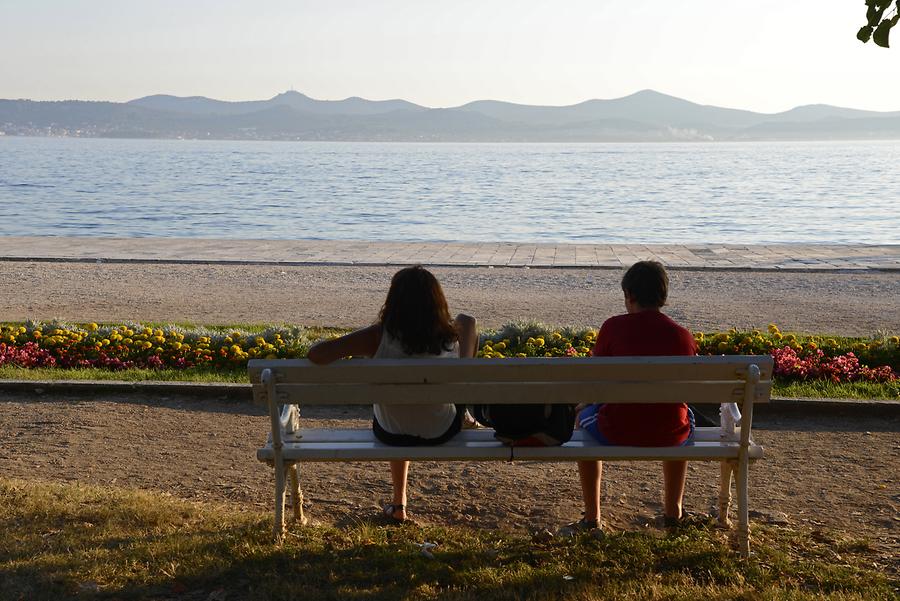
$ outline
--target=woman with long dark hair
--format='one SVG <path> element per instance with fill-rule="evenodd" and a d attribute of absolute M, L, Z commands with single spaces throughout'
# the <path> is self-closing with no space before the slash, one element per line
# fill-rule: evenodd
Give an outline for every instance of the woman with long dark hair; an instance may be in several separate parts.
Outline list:
<path fill-rule="evenodd" d="M 348 356 L 363 356 L 377 358 L 469 358 L 475 355 L 478 340 L 473 317 L 461 314 L 451 319 L 446 299 L 438 280 L 427 270 L 418 265 L 402 269 L 393 276 L 387 296 L 376 323 L 336 339 L 317 343 L 309 350 L 308 357 L 313 363 L 326 364 Z M 375 404 L 374 408 L 373 431 L 376 437 L 385 444 L 400 446 L 432 445 L 444 443 L 460 431 L 465 409 L 454 405 L 406 405 Z M 394 500 L 383 508 L 384 514 L 390 521 L 401 522 L 406 520 L 408 460 L 391 460 L 390 465 Z"/>

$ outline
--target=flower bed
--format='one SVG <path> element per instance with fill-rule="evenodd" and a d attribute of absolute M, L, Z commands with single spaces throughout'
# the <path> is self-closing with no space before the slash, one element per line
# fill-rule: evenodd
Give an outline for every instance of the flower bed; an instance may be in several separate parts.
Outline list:
<path fill-rule="evenodd" d="M 897 379 L 900 368 L 900 341 L 897 336 L 867 339 L 783 334 L 775 324 L 771 324 L 765 333 L 759 330 L 745 331 L 732 330 L 708 334 L 700 332 L 695 333 L 700 355 L 771 354 L 775 360 L 774 375 L 787 381 L 825 379 L 836 383 L 861 381 L 878 382 L 891 382 Z M 597 332 L 590 329 L 569 329 L 551 330 L 539 324 L 510 324 L 499 330 L 483 335 L 478 357 L 587 356 L 597 337 Z"/>
<path fill-rule="evenodd" d="M 22 325 L 0 325 L 0 365 L 13 364 L 25 367 L 51 367 L 74 368 L 94 367 L 116 370 L 135 368 L 166 368 L 183 369 L 202 366 L 234 368 L 244 366 L 250 358 L 281 358 L 304 357 L 309 347 L 321 331 L 302 328 L 271 328 L 258 332 L 236 329 L 225 332 L 203 328 L 188 329 L 176 326 L 152 327 L 138 324 L 112 325 L 85 324 L 80 326 L 57 323 L 26 322 Z"/>
<path fill-rule="evenodd" d="M 256 331 L 241 328 L 225 330 L 171 326 L 156 327 L 137 324 L 113 325 L 26 322 L 22 324 L 0 325 L 0 366 L 81 368 L 88 367 L 116 370 L 135 368 L 182 369 L 197 367 L 238 369 L 244 367 L 250 358 L 304 358 L 310 345 L 317 339 L 340 334 L 341 330 L 294 327 L 272 328 Z M 773 323 L 767 331 L 753 330 L 695 334 L 701 354 L 771 354 L 775 360 L 775 376 L 787 381 L 808 380 L 827 380 L 833 382 L 892 382 L 897 380 L 900 360 L 897 336 L 870 338 L 849 338 L 799 335 L 781 332 Z M 478 356 L 487 358 L 508 357 L 587 357 L 598 336 L 596 330 L 568 328 L 552 329 L 540 324 L 508 324 L 499 330 L 482 333 Z"/>

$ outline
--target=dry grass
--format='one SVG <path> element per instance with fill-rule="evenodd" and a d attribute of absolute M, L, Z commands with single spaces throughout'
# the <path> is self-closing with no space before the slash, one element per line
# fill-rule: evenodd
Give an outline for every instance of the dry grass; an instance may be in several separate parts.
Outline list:
<path fill-rule="evenodd" d="M 866 542 L 819 533 L 756 527 L 753 558 L 745 562 L 730 550 L 726 534 L 704 521 L 666 535 L 657 531 L 621 533 L 599 538 L 537 540 L 507 533 L 466 528 L 386 527 L 364 520 L 338 527 L 294 528 L 281 548 L 270 543 L 271 515 L 229 506 L 198 505 L 156 494 L 132 490 L 0 480 L 0 599 L 56 599 L 74 597 L 92 599 L 329 599 L 697 599 L 897 599 L 898 583 L 872 567 L 875 555 Z M 432 559 L 423 555 L 418 544 L 435 542 Z"/>

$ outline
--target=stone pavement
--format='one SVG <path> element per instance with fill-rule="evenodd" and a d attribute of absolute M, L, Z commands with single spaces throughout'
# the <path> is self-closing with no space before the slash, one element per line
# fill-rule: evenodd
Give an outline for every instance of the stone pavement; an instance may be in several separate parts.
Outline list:
<path fill-rule="evenodd" d="M 859 246 L 835 245 L 629 244 L 470 243 L 270 240 L 246 240 L 167 238 L 15 237 L 0 235 L 0 261 L 41 261 L 256 264 L 305 265 L 404 265 L 420 263 L 431 266 L 493 266 L 502 267 L 623 269 L 638 260 L 654 259 L 673 269 L 710 270 L 815 271 L 864 270 L 900 272 L 900 245 Z"/>

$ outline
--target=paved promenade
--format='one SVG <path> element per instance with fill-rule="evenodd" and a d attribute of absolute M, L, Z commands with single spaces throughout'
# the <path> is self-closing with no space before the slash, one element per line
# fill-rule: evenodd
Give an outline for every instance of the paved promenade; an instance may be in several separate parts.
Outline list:
<path fill-rule="evenodd" d="M 638 260 L 655 259 L 674 269 L 709 270 L 820 271 L 900 271 L 900 245 L 858 246 L 837 245 L 617 244 L 429 243 L 347 241 L 225 240 L 174 238 L 143 238 L 123 239 L 76 237 L 0 237 L 0 261 L 54 261 L 314 265 L 403 265 L 419 263 L 432 266 L 492 266 L 501 267 L 622 269 Z"/>

